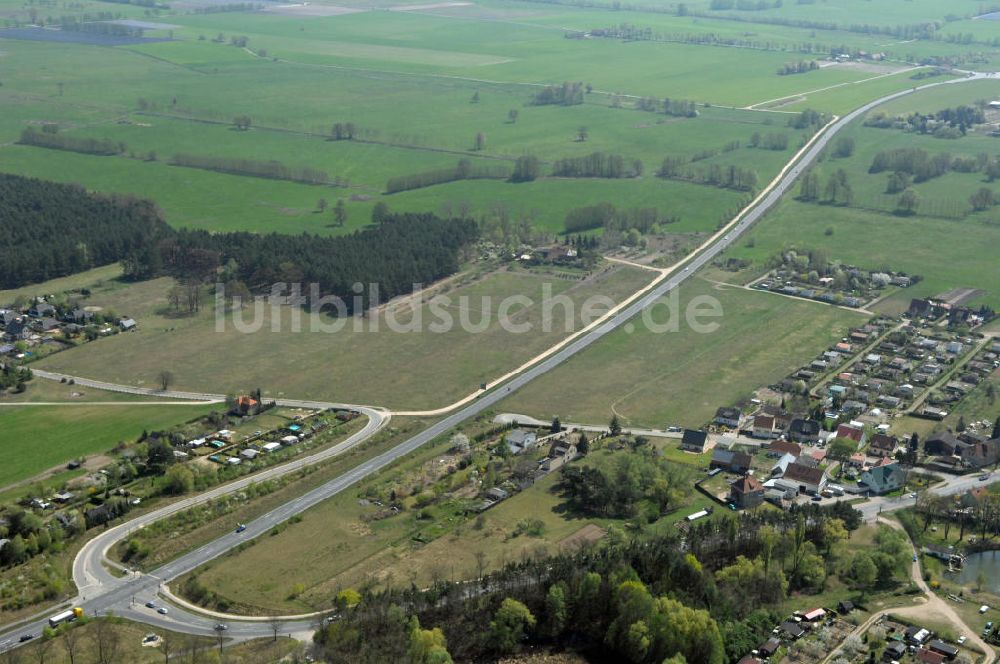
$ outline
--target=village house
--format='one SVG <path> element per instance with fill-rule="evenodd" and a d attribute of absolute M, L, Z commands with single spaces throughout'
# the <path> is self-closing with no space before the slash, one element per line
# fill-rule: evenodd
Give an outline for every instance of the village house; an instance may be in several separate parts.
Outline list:
<path fill-rule="evenodd" d="M 721 407 L 717 409 L 714 420 L 714 423 L 733 428 L 738 428 L 741 422 L 742 414 L 739 408 L 733 407 Z"/>
<path fill-rule="evenodd" d="M 514 429 L 506 434 L 504 440 L 508 448 L 512 454 L 517 455 L 521 454 L 533 448 L 537 441 L 537 434 L 533 432 L 522 429 Z"/>
<path fill-rule="evenodd" d="M 893 455 L 898 445 L 897 439 L 890 435 L 883 433 L 877 433 L 873 435 L 869 445 L 869 455 L 887 457 Z"/>
<path fill-rule="evenodd" d="M 863 428 L 842 423 L 838 427 L 835 434 L 836 438 L 847 438 L 857 443 L 858 449 L 865 442 L 866 436 Z"/>
<path fill-rule="evenodd" d="M 700 453 L 705 452 L 708 444 L 708 436 L 706 432 L 697 430 L 685 429 L 681 440 L 680 449 L 691 452 Z"/>
<path fill-rule="evenodd" d="M 753 417 L 752 436 L 756 438 L 763 438 L 768 439 L 776 437 L 775 426 L 775 418 L 771 415 L 760 414 Z"/>
<path fill-rule="evenodd" d="M 792 484 L 796 485 L 800 493 L 817 494 L 821 492 L 826 487 L 828 480 L 825 470 L 817 467 L 811 467 L 797 462 L 788 465 L 782 478 L 784 485 Z"/>
<path fill-rule="evenodd" d="M 542 471 L 549 472 L 557 470 L 571 461 L 577 456 L 578 452 L 576 445 L 565 440 L 556 440 L 550 446 L 549 453 L 546 459 L 541 462 L 540 466 Z"/>
<path fill-rule="evenodd" d="M 790 454 L 797 458 L 802 454 L 802 446 L 796 443 L 782 440 L 775 440 L 768 445 L 769 455 L 775 457 L 782 456 L 786 454 Z"/>
<path fill-rule="evenodd" d="M 907 474 L 896 462 L 887 465 L 877 466 L 862 473 L 859 479 L 859 484 L 865 486 L 867 490 L 876 495 L 881 495 L 901 488 L 906 484 Z"/>
<path fill-rule="evenodd" d="M 930 456 L 952 456 L 956 455 L 960 456 L 968 444 L 960 440 L 950 432 L 937 432 L 928 437 L 924 442 L 924 453 Z"/>
<path fill-rule="evenodd" d="M 713 450 L 713 455 L 710 465 L 710 469 L 714 469 L 719 468 L 726 471 L 736 473 L 744 473 L 749 470 L 751 466 L 752 458 L 748 453 L 717 448 Z"/>
<path fill-rule="evenodd" d="M 763 503 L 765 490 L 763 485 L 756 479 L 753 476 L 745 475 L 734 482 L 730 487 L 730 499 L 737 507 L 745 509 L 756 507 Z"/>
<path fill-rule="evenodd" d="M 773 477 L 779 477 L 783 476 L 789 464 L 795 463 L 798 458 L 794 454 L 787 453 L 782 455 L 775 465 L 771 468 L 770 475 Z"/>
<path fill-rule="evenodd" d="M 788 431 L 788 437 L 793 441 L 803 443 L 814 443 L 819 440 L 821 429 L 820 423 L 810 419 L 796 418 L 791 421 Z"/>

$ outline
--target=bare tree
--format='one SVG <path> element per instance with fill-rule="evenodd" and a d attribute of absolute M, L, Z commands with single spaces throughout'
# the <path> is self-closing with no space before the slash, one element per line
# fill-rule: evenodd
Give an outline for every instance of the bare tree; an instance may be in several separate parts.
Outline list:
<path fill-rule="evenodd" d="M 160 640 L 159 649 L 164 655 L 165 664 L 169 664 L 171 651 L 172 653 L 173 641 L 172 636 L 168 633 L 164 633 Z"/>
<path fill-rule="evenodd" d="M 70 664 L 75 664 L 77 655 L 80 648 L 81 634 L 83 634 L 71 626 L 67 625 L 61 631 L 63 645 L 66 651 Z"/>
<path fill-rule="evenodd" d="M 23 661 L 21 657 L 21 650 L 16 648 L 10 649 L 0 654 L 2 664 L 19 664 Z"/>
<path fill-rule="evenodd" d="M 117 631 L 113 622 L 109 618 L 97 620 L 92 632 L 97 658 L 98 664 L 115 664 L 120 661 L 120 636 Z"/>
<path fill-rule="evenodd" d="M 174 380 L 174 376 L 172 372 L 168 370 L 162 370 L 158 375 L 158 380 L 162 391 L 167 391 L 169 387 L 170 387 Z"/>
<path fill-rule="evenodd" d="M 39 664 L 45 664 L 48 653 L 54 643 L 54 641 L 48 638 L 43 635 L 42 639 L 35 643 L 32 650 Z"/>
<path fill-rule="evenodd" d="M 477 572 L 477 579 L 481 580 L 484 575 L 487 563 L 487 557 L 485 552 L 481 550 L 478 550 L 475 555 L 476 560 Z"/>
<path fill-rule="evenodd" d="M 273 641 L 277 642 L 277 637 L 282 626 L 282 622 L 276 618 L 271 618 L 268 623 L 272 630 L 273 637 Z"/>

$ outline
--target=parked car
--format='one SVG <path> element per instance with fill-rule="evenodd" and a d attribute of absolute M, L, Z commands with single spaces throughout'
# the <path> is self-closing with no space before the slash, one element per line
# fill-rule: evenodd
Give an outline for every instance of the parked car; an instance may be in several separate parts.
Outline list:
<path fill-rule="evenodd" d="M 964 634 L 957 639 L 957 644 L 960 645 L 964 644 L 966 642 L 967 638 Z"/>

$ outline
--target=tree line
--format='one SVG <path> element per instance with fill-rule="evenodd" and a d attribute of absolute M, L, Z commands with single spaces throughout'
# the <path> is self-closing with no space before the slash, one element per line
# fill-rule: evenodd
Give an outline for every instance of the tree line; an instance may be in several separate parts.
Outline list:
<path fill-rule="evenodd" d="M 786 63 L 777 69 L 777 74 L 782 76 L 789 75 L 806 73 L 812 71 L 818 70 L 820 68 L 818 62 L 814 60 L 801 60 L 796 62 Z"/>
<path fill-rule="evenodd" d="M 332 184 L 329 174 L 323 170 L 306 167 L 293 167 L 276 160 L 262 160 L 204 155 L 196 155 L 188 153 L 180 153 L 174 155 L 170 161 L 171 165 L 260 178 L 291 181 L 309 184 Z"/>
<path fill-rule="evenodd" d="M 623 155 L 609 154 L 602 152 L 595 152 L 585 156 L 559 159 L 553 163 L 552 175 L 558 177 L 593 177 L 617 179 L 622 178 L 629 178 L 641 176 L 643 169 L 643 163 L 637 159 L 628 160 Z"/>
<path fill-rule="evenodd" d="M 455 181 L 471 179 L 506 179 L 511 178 L 511 169 L 503 164 L 474 164 L 468 159 L 460 159 L 454 167 L 434 170 L 390 178 L 386 185 L 386 193 L 391 194 Z"/>
<path fill-rule="evenodd" d="M 594 205 L 575 208 L 568 212 L 564 221 L 564 232 L 568 234 L 579 233 L 603 227 L 607 231 L 626 232 L 633 229 L 641 233 L 649 233 L 657 224 L 666 224 L 678 222 L 678 217 L 666 216 L 662 215 L 656 208 L 630 208 L 620 209 L 609 203 L 603 202 Z"/>
<path fill-rule="evenodd" d="M 757 187 L 759 180 L 757 173 L 752 169 L 743 168 L 733 165 L 710 164 L 707 168 L 683 168 L 689 161 L 681 157 L 668 157 L 663 160 L 660 168 L 657 172 L 657 176 L 664 179 L 674 179 L 741 191 L 752 191 Z"/>
<path fill-rule="evenodd" d="M 889 171 L 906 174 L 913 177 L 917 183 L 941 176 L 953 169 L 954 162 L 951 155 L 947 153 L 939 153 L 932 155 L 924 150 L 917 148 L 902 148 L 876 153 L 868 172 L 874 174 Z M 963 160 L 959 165 L 960 169 L 971 168 L 976 170 L 980 167 L 981 161 L 973 160 L 967 163 Z"/>
<path fill-rule="evenodd" d="M 27 127 L 21 132 L 19 143 L 25 145 L 102 156 L 111 156 L 125 153 L 128 147 L 125 143 L 104 138 L 77 137 L 59 134 L 55 125 L 46 125 L 46 127 L 53 127 L 57 131 L 47 130 L 39 131 L 33 127 Z"/>
<path fill-rule="evenodd" d="M 152 202 L 129 196 L 92 194 L 77 186 L 0 173 L 0 288 L 14 288 L 72 274 L 118 261 L 139 248 L 150 244 L 172 232 L 163 219 L 159 210 Z"/>
<path fill-rule="evenodd" d="M 583 97 L 585 88 L 583 83 L 579 82 L 565 82 L 560 85 L 549 85 L 536 92 L 531 101 L 532 105 L 540 106 L 545 105 L 560 105 L 565 106 L 578 105 L 583 103 Z M 589 92 L 589 85 L 586 90 Z"/>

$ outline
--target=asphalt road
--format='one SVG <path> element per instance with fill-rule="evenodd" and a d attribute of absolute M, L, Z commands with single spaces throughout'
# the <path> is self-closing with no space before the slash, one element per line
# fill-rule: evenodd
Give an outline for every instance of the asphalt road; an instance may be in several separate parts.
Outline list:
<path fill-rule="evenodd" d="M 161 627 L 194 634 L 211 634 L 216 621 L 171 606 L 168 616 L 162 616 L 149 609 L 132 607 L 133 596 L 138 607 L 153 596 L 160 582 L 168 582 L 212 560 L 242 542 L 261 535 L 291 517 L 335 495 L 491 407 L 633 319 L 734 243 L 793 187 L 800 174 L 809 168 L 839 131 L 872 108 L 919 90 L 988 77 L 977 73 L 966 78 L 929 84 L 883 97 L 852 112 L 832 124 L 793 165 L 786 169 L 777 184 L 736 222 L 726 230 L 722 238 L 688 261 L 679 271 L 601 325 L 499 387 L 482 394 L 476 401 L 444 418 L 408 440 L 331 481 L 248 523 L 245 533 L 229 533 L 169 563 L 147 575 L 118 578 L 105 569 L 105 552 L 132 530 L 206 500 L 237 490 L 241 482 L 243 486 L 289 470 L 285 464 L 139 517 L 102 533 L 87 543 L 74 562 L 74 578 L 81 596 L 72 604 L 83 607 L 89 616 L 110 612 Z M 335 447 L 291 463 L 313 463 L 365 440 L 385 423 L 384 413 L 376 409 L 360 407 L 370 420 L 364 430 Z M 168 392 L 130 388 L 75 377 L 76 384 L 127 392 L 203 400 L 219 400 L 222 395 Z M 230 620 L 229 638 L 240 639 L 272 636 L 272 626 L 259 622 L 239 622 Z M 44 617 L 17 626 L 0 635 L 0 650 L 16 647 L 18 635 L 25 633 L 39 634 L 46 623 Z M 282 634 L 310 630 L 312 622 L 292 620 L 282 624 Z M 334 404 L 305 401 L 278 401 L 284 405 L 326 408 Z M 59 375 L 37 372 L 40 376 L 59 379 Z M 894 509 L 907 506 L 901 502 Z"/>

